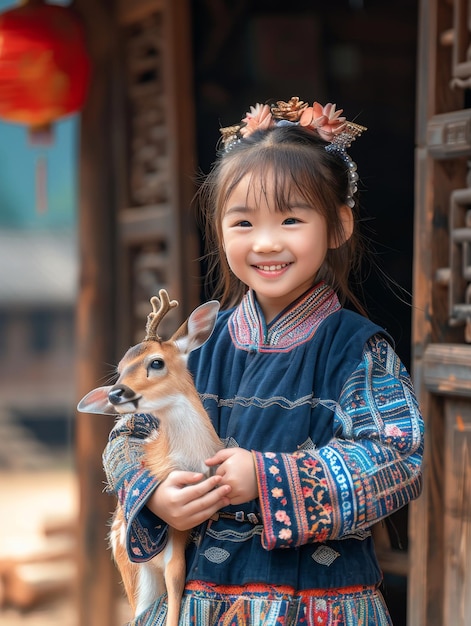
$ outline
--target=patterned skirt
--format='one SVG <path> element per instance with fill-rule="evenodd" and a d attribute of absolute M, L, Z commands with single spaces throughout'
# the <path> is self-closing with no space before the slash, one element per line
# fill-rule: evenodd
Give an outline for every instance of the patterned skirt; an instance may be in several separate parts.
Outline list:
<path fill-rule="evenodd" d="M 197 582 L 191 582 L 186 585 L 182 603 L 179 626 L 393 626 L 382 595 L 377 588 L 362 586 L 323 590 L 307 590 L 296 592 L 290 588 L 277 586 L 273 587 L 262 585 L 226 586 Z M 162 596 L 146 611 L 131 622 L 127 626 L 164 626 L 166 616 L 166 596 Z"/>

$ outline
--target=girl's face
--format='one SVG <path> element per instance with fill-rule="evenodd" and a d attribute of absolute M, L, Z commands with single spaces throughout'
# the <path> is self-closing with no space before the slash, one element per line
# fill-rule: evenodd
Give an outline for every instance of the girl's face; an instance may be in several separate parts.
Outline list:
<path fill-rule="evenodd" d="M 329 245 L 326 221 L 322 215 L 303 198 L 295 193 L 291 194 L 286 212 L 277 211 L 274 196 L 273 182 L 268 178 L 263 186 L 254 176 L 246 175 L 234 189 L 228 199 L 222 218 L 222 235 L 224 248 L 228 263 L 233 273 L 245 284 L 256 292 L 257 299 L 268 322 L 315 283 L 317 274 L 325 258 Z"/>

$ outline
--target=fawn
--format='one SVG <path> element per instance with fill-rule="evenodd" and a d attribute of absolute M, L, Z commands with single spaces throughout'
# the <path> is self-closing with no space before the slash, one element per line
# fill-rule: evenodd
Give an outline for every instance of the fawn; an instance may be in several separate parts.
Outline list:
<path fill-rule="evenodd" d="M 150 437 L 145 444 L 144 463 L 151 473 L 161 482 L 175 469 L 209 473 L 204 461 L 223 447 L 202 404 L 186 364 L 188 354 L 205 343 L 212 333 L 220 304 L 215 301 L 206 302 L 196 309 L 168 341 L 164 341 L 157 333 L 158 325 L 169 310 L 179 304 L 174 300 L 170 301 L 167 292 L 163 289 L 159 291 L 160 300 L 155 296 L 150 299 L 153 309 L 148 316 L 144 340 L 127 351 L 118 366 L 119 378 L 114 385 L 97 388 L 86 395 L 78 404 L 79 412 L 120 415 L 139 412 L 153 414 L 159 419 L 159 426 L 154 437 Z M 186 573 L 185 550 L 190 531 L 178 531 L 169 527 L 167 544 L 163 550 L 148 562 L 136 564 L 131 562 L 127 555 L 125 543 L 126 526 L 122 509 L 118 503 L 113 519 L 110 535 L 110 541 L 114 558 L 122 578 L 126 594 L 136 617 L 166 591 L 168 596 L 167 626 L 177 626 Z"/>

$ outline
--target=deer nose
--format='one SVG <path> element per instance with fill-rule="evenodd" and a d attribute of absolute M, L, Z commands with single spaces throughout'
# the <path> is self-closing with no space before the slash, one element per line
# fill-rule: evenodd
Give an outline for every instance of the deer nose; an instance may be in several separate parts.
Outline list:
<path fill-rule="evenodd" d="M 140 397 L 129 387 L 123 384 L 115 384 L 110 390 L 108 394 L 108 398 L 109 402 L 113 405 L 118 405 L 123 404 L 129 402 L 134 402 L 137 406 L 137 401 Z"/>

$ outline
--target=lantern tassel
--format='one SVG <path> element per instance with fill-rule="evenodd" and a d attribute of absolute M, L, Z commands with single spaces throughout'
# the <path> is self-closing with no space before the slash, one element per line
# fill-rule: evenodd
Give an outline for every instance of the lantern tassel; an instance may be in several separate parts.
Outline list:
<path fill-rule="evenodd" d="M 47 158 L 45 154 L 37 156 L 35 177 L 36 181 L 36 210 L 39 215 L 43 215 L 47 213 L 48 207 L 47 180 Z"/>
<path fill-rule="evenodd" d="M 46 214 L 48 210 L 47 175 L 47 157 L 46 152 L 42 152 L 37 156 L 35 168 L 35 188 L 36 210 L 37 214 L 42 215 Z M 54 138 L 52 125 L 50 124 L 40 126 L 30 127 L 29 132 L 29 139 L 31 144 L 35 147 L 44 148 L 52 145 Z"/>

